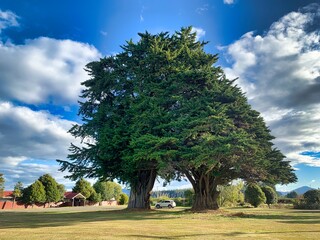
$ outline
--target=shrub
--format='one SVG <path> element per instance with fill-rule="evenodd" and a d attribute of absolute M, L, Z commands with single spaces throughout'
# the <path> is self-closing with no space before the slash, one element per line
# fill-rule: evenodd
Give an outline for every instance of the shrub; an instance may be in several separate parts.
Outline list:
<path fill-rule="evenodd" d="M 120 205 L 124 205 L 128 203 L 129 199 L 128 195 L 124 193 L 121 193 L 119 199 L 119 203 Z"/>
<path fill-rule="evenodd" d="M 293 204 L 297 202 L 297 200 L 293 198 L 290 198 L 282 197 L 278 199 L 278 203 L 281 204 Z"/>
<path fill-rule="evenodd" d="M 311 204 L 320 204 L 320 190 L 310 190 L 306 192 L 303 194 L 304 200 L 305 198 L 306 203 Z"/>
<path fill-rule="evenodd" d="M 266 204 L 268 204 L 269 209 L 270 207 L 270 205 L 273 204 L 277 203 L 277 194 L 274 189 L 268 186 L 265 186 L 261 188 L 261 189 L 265 195 L 266 199 Z"/>
<path fill-rule="evenodd" d="M 247 187 L 246 191 L 245 189 L 245 201 L 249 203 L 255 207 L 257 207 L 261 204 L 266 202 L 266 197 L 264 193 L 261 189 L 257 184 L 250 184 Z"/>

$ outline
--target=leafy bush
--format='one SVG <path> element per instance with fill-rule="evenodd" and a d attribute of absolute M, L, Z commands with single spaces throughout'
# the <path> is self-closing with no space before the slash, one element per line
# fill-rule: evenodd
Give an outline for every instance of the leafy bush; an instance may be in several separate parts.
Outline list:
<path fill-rule="evenodd" d="M 119 199 L 119 205 L 123 205 L 128 204 L 129 198 L 127 194 L 123 193 L 121 193 Z"/>
<path fill-rule="evenodd" d="M 320 190 L 310 190 L 303 194 L 303 199 L 300 199 L 295 205 L 294 203 L 294 208 L 301 209 L 320 209 Z"/>
<path fill-rule="evenodd" d="M 266 205 L 267 203 L 270 209 L 270 205 L 273 204 L 277 203 L 277 195 L 276 191 L 272 188 L 268 186 L 265 186 L 261 188 L 261 189 L 265 195 L 266 199 Z"/>
<path fill-rule="evenodd" d="M 293 204 L 297 202 L 297 200 L 293 198 L 282 197 L 278 199 L 278 204 Z"/>
<path fill-rule="evenodd" d="M 264 193 L 261 189 L 257 184 L 250 184 L 247 187 L 246 191 L 245 189 L 245 201 L 249 203 L 255 207 L 257 207 L 261 204 L 266 202 L 266 197 Z"/>
<path fill-rule="evenodd" d="M 218 189 L 220 192 L 220 194 L 218 200 L 219 206 L 222 207 L 222 206 L 227 207 L 239 205 L 243 205 L 244 203 L 244 195 L 242 190 L 244 186 L 243 187 L 243 182 L 241 182 L 235 185 L 219 186 Z"/>

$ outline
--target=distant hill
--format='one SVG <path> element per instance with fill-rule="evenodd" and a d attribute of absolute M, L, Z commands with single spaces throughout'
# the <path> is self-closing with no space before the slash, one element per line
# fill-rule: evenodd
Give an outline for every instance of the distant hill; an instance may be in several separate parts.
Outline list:
<path fill-rule="evenodd" d="M 310 190 L 311 190 L 315 189 L 307 186 L 304 186 L 300 187 L 291 191 L 287 192 L 283 192 L 279 191 L 276 192 L 282 196 L 284 196 L 290 192 L 294 191 L 297 192 L 298 195 L 301 195 Z"/>
<path fill-rule="evenodd" d="M 315 189 L 307 186 L 303 186 L 301 187 L 294 190 L 294 191 L 298 193 L 298 195 L 304 194 L 306 192 L 310 190 L 311 190 Z"/>

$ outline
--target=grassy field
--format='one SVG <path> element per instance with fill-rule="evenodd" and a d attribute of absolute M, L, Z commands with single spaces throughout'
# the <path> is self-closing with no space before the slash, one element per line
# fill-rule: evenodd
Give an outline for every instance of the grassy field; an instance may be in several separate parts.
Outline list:
<path fill-rule="evenodd" d="M 320 239 L 320 211 L 306 211 L 290 209 L 261 209 L 245 208 L 223 209 L 217 212 L 193 213 L 182 208 L 154 210 L 147 212 L 129 212 L 120 207 L 77 207 L 73 208 L 48 209 L 26 210 L 0 210 L 0 240 L 12 239 L 45 240 L 50 239 L 54 240 L 61 239 L 90 239 L 94 240 L 103 239 L 274 239 Z"/>

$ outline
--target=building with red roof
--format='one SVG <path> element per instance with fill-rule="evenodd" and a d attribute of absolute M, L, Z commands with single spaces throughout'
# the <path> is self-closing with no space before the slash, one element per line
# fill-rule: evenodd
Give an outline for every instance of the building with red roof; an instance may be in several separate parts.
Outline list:
<path fill-rule="evenodd" d="M 64 201 L 65 205 L 72 206 L 85 206 L 85 203 L 86 197 L 81 194 L 82 193 L 70 192 L 65 192 L 64 195 Z"/>

